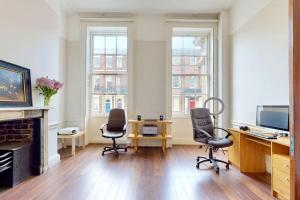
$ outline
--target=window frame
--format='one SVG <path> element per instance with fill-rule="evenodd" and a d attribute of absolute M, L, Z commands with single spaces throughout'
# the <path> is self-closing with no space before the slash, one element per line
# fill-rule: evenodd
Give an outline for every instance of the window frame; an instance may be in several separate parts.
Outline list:
<path fill-rule="evenodd" d="M 210 57 L 204 62 L 207 62 L 208 68 L 210 74 L 208 82 L 209 84 L 207 95 L 209 97 L 213 96 L 217 96 L 218 92 L 218 82 L 217 78 L 218 76 L 217 72 L 218 50 L 218 45 L 217 41 L 218 35 L 218 24 L 214 22 L 194 22 L 167 22 L 167 29 L 168 32 L 167 37 L 167 46 L 166 53 L 167 57 L 166 80 L 166 94 L 167 116 L 169 118 L 184 118 L 182 119 L 190 118 L 190 114 L 186 113 L 173 113 L 172 95 L 172 57 L 173 53 L 172 52 L 172 48 L 173 28 L 192 28 L 201 29 L 201 31 L 205 32 L 210 34 L 209 43 L 209 50 Z M 199 86 L 201 80 L 197 82 Z M 182 96 L 185 97 L 185 95 Z"/>
<path fill-rule="evenodd" d="M 118 47 L 118 46 L 115 47 L 115 54 L 109 52 L 111 51 L 107 52 L 106 45 L 106 38 L 109 37 L 115 37 L 116 45 L 117 45 L 118 37 L 118 33 L 111 32 L 113 33 L 109 34 L 105 33 L 100 33 L 96 31 L 92 31 L 94 32 L 90 32 L 90 40 L 89 44 L 90 50 L 90 71 L 91 71 L 89 79 L 92 81 L 94 76 L 101 75 L 99 76 L 104 75 L 105 78 L 104 83 L 104 90 L 106 91 L 110 91 L 110 88 L 114 89 L 114 81 L 116 84 L 116 77 L 122 75 L 123 75 L 123 73 L 117 74 L 117 71 L 121 69 L 117 67 Z M 102 94 L 94 93 L 93 88 L 93 81 L 91 84 L 91 89 L 90 96 L 91 94 L 89 112 L 90 112 L 92 116 L 108 116 L 109 113 L 106 112 L 107 98 L 111 99 L 110 100 L 110 109 L 114 108 L 116 104 L 116 102 L 117 96 L 121 95 L 117 93 L 115 94 Z M 105 37 L 104 41 L 105 45 L 104 53 L 105 57 L 105 72 L 94 72 L 94 67 L 93 63 L 94 57 L 94 38 L 97 36 L 103 36 Z M 102 107 L 102 112 L 96 113 L 93 110 L 93 95 L 98 95 L 104 97 L 105 101 L 98 107 Z M 127 52 L 126 56 L 128 56 L 128 28 L 126 27 L 119 27 L 122 28 L 126 28 L 127 36 L 126 35 L 127 41 Z M 108 57 L 112 57 L 111 58 L 112 65 L 107 65 L 107 59 Z M 128 76 L 128 63 L 126 63 L 126 69 L 127 69 L 124 75 Z M 126 96 L 124 99 L 129 97 L 128 96 L 128 92 Z M 128 80 L 127 82 L 127 92 L 128 90 Z M 124 103 L 124 106 L 126 109 L 127 105 L 126 107 Z M 101 63 L 100 66 L 101 68 Z M 112 85 L 111 87 L 109 86 Z"/>
<path fill-rule="evenodd" d="M 98 113 L 92 112 L 92 102 L 94 94 L 92 90 L 92 76 L 99 74 L 93 72 L 92 67 L 92 63 L 91 63 L 93 55 L 92 52 L 92 44 L 91 46 L 92 38 L 91 40 L 92 33 L 104 27 L 118 27 L 127 28 L 127 57 L 126 61 L 127 67 L 127 88 L 128 92 L 125 99 L 124 99 L 123 103 L 127 103 L 125 112 L 128 116 L 132 114 L 133 96 L 133 82 L 132 78 L 133 62 L 133 25 L 132 21 L 120 22 L 119 21 L 113 22 L 104 21 L 98 22 L 84 22 L 82 28 L 83 32 L 82 37 L 85 38 L 84 40 L 83 46 L 86 46 L 86 48 L 82 48 L 83 53 L 85 62 L 84 64 L 85 68 L 84 74 L 85 76 L 85 102 L 84 100 L 86 106 L 84 111 L 85 115 L 89 118 L 107 118 L 110 113 Z M 115 66 L 116 70 L 121 69 L 116 67 Z M 107 73 L 109 73 L 109 69 Z M 118 96 L 118 94 L 115 95 Z"/>

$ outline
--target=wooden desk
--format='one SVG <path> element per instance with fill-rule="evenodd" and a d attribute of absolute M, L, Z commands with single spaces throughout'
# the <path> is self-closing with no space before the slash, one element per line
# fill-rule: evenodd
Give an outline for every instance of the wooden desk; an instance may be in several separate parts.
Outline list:
<path fill-rule="evenodd" d="M 289 153 L 290 139 L 287 137 L 283 137 L 276 139 L 265 139 L 250 135 L 247 132 L 232 128 L 230 130 L 233 134 L 231 138 L 234 142 L 234 145 L 230 147 L 228 152 L 229 158 L 230 163 L 234 165 L 239 168 L 241 172 L 246 173 L 266 173 L 265 156 L 266 154 L 271 156 L 272 163 L 271 164 L 271 182 L 272 194 L 276 197 L 280 199 L 289 199 L 290 193 L 290 160 Z"/>
<path fill-rule="evenodd" d="M 168 125 L 172 125 L 172 121 L 168 120 L 159 121 L 161 120 L 154 121 L 140 120 L 142 121 L 134 120 L 129 120 L 129 124 L 131 124 L 132 128 L 132 132 L 133 133 L 129 134 L 128 138 L 132 139 L 135 150 L 136 151 L 138 151 L 139 143 L 140 140 L 147 140 L 145 139 L 152 140 L 161 140 L 161 144 L 163 152 L 167 151 L 166 150 L 167 144 L 167 139 L 171 139 L 173 137 L 169 134 L 168 133 Z M 146 124 L 153 124 L 159 126 L 157 127 L 161 127 L 161 133 L 156 136 L 144 136 L 142 135 L 140 130 L 143 125 L 145 125 Z"/>

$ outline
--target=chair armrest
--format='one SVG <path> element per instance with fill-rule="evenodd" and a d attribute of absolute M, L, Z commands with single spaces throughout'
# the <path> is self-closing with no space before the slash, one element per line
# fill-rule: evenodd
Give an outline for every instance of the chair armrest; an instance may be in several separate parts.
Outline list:
<path fill-rule="evenodd" d="M 123 127 L 123 131 L 125 134 L 127 127 L 127 122 Z"/>
<path fill-rule="evenodd" d="M 207 132 L 203 130 L 199 129 L 194 129 L 195 133 L 203 132 L 201 133 L 205 134 L 208 138 L 212 138 L 214 137 Z"/>
<path fill-rule="evenodd" d="M 225 137 L 226 139 L 230 137 L 232 134 L 230 131 L 223 128 L 217 127 L 212 127 L 215 129 L 221 130 L 227 133 L 227 136 Z"/>
<path fill-rule="evenodd" d="M 103 135 L 104 130 L 103 132 L 105 126 L 109 125 L 106 123 L 107 124 L 102 124 L 100 129 Z"/>

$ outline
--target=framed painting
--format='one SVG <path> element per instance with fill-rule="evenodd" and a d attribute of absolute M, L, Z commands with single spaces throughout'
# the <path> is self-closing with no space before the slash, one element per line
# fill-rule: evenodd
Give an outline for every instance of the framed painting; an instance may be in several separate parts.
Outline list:
<path fill-rule="evenodd" d="M 0 60 L 0 107 L 32 107 L 32 97 L 31 80 L 30 69 L 25 68 L 17 65 Z"/>

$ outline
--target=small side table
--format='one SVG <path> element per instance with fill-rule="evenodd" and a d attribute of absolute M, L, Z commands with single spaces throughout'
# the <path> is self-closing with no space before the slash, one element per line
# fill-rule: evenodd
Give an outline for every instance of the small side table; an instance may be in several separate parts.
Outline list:
<path fill-rule="evenodd" d="M 75 134 L 72 134 L 58 135 L 57 139 L 58 137 L 58 139 L 62 139 L 62 142 L 63 148 L 66 148 L 65 139 L 71 139 L 72 141 L 72 156 L 75 156 L 75 143 L 76 139 L 80 137 L 81 135 L 83 139 L 83 143 L 82 148 L 86 147 L 85 146 L 85 133 L 82 131 Z"/>

